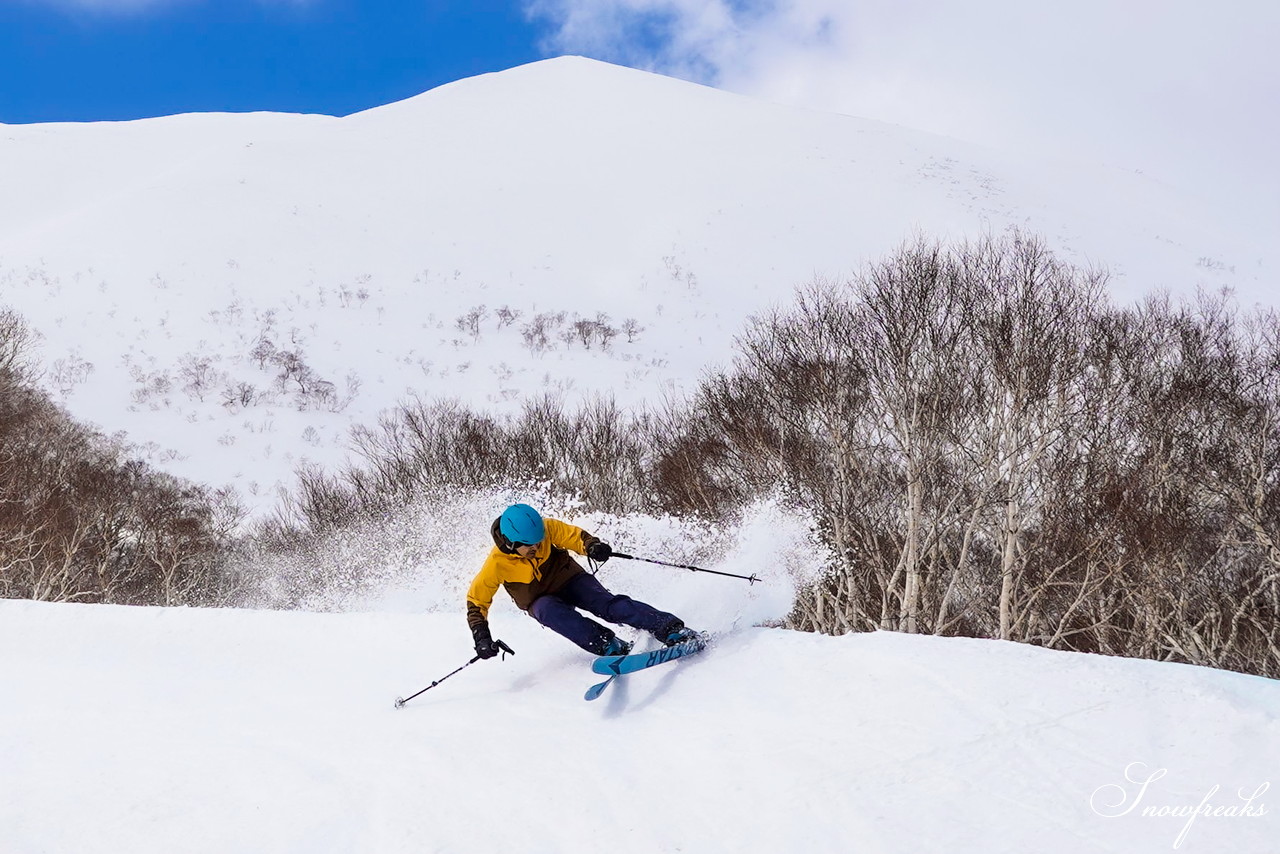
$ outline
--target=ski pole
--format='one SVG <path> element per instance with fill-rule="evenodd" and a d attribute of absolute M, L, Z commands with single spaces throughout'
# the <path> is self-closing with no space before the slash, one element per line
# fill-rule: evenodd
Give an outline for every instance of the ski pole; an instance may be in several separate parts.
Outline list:
<path fill-rule="evenodd" d="M 394 705 L 397 709 L 401 708 L 408 702 L 429 690 L 435 687 L 452 676 L 460 672 L 481 659 L 479 655 L 475 655 L 470 661 L 448 674 L 435 681 L 431 682 L 431 684 L 406 698 L 397 698 Z M 514 650 L 509 647 L 504 641 L 498 640 L 494 642 L 497 647 L 504 652 L 514 655 Z"/>
<path fill-rule="evenodd" d="M 747 576 L 702 568 L 694 566 L 674 563 L 633 556 L 615 551 L 609 556 L 617 558 L 640 561 L 676 568 L 685 569 L 696 572 L 701 572 L 746 580 L 751 584 L 761 580 L 754 574 Z"/>

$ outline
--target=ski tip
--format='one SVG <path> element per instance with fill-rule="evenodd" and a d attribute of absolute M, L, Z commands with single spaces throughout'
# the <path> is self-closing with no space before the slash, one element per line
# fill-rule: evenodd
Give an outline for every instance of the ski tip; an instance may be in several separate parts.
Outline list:
<path fill-rule="evenodd" d="M 609 679 L 591 686 L 584 694 L 584 700 L 591 701 L 597 699 L 603 692 L 612 680 L 612 677 Z"/>

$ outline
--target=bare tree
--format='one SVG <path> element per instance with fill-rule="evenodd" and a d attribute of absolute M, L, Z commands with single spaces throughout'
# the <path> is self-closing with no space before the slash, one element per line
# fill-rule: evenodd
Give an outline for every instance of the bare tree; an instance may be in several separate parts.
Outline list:
<path fill-rule="evenodd" d="M 179 376 L 183 382 L 183 389 L 189 395 L 201 401 L 220 380 L 218 373 L 209 357 L 198 357 L 193 354 L 185 354 L 180 361 Z"/>
<path fill-rule="evenodd" d="M 489 315 L 486 306 L 481 305 L 473 307 L 466 313 L 458 317 L 455 324 L 458 329 L 472 337 L 473 342 L 477 342 L 480 338 L 482 321 Z"/>
<path fill-rule="evenodd" d="M 221 583 L 222 555 L 227 539 L 199 538 L 189 563 L 174 564 L 157 578 L 141 547 L 148 545 L 146 519 L 182 504 L 189 518 L 202 519 L 211 515 L 209 497 L 198 488 L 152 472 L 140 461 L 129 458 L 129 449 L 120 439 L 109 439 L 76 422 L 44 394 L 7 369 L 0 369 L 0 595 L 55 601 L 106 601 L 149 603 L 174 601 L 177 589 L 196 590 L 188 567 L 200 563 L 201 585 L 209 589 Z"/>

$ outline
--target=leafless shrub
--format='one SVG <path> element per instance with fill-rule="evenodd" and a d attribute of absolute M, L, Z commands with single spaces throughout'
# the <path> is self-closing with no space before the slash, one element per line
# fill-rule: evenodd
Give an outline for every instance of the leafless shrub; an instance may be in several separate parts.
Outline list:
<path fill-rule="evenodd" d="M 213 360 L 209 357 L 186 354 L 180 359 L 178 374 L 184 391 L 191 397 L 203 401 L 205 397 L 222 379 L 219 371 L 214 367 Z"/>
<path fill-rule="evenodd" d="M 521 332 L 525 345 L 532 355 L 539 356 L 552 347 L 552 336 L 558 335 L 565 321 L 565 314 L 561 312 L 554 313 L 545 312 L 537 314 L 528 322 L 521 327 Z"/>
<path fill-rule="evenodd" d="M 0 371 L 9 378 L 9 382 L 19 382 L 29 379 L 31 351 L 35 345 L 36 337 L 19 314 L 9 309 L 0 309 Z"/>
<path fill-rule="evenodd" d="M 591 344 L 595 337 L 594 322 L 587 319 L 578 319 L 573 322 L 571 332 L 571 336 L 569 340 L 577 340 L 582 344 L 585 349 L 590 349 Z"/>
<path fill-rule="evenodd" d="M 506 305 L 503 305 L 496 310 L 496 314 L 498 321 L 498 329 L 500 330 L 512 325 L 523 315 L 522 311 L 513 309 Z"/>
<path fill-rule="evenodd" d="M 64 398 L 70 395 L 76 387 L 86 382 L 94 370 L 93 364 L 84 359 L 77 354 L 73 353 L 64 358 L 55 359 L 47 376 L 48 383 Z"/>
<path fill-rule="evenodd" d="M 471 336 L 473 343 L 478 342 L 481 332 L 481 327 L 484 320 L 489 314 L 485 306 L 481 305 L 473 307 L 467 312 L 456 319 L 455 324 L 460 331 Z"/>
<path fill-rule="evenodd" d="M 277 369 L 275 384 L 278 390 L 291 396 L 298 410 L 318 409 L 337 412 L 349 405 L 350 398 L 344 399 L 338 395 L 334 384 L 320 376 L 305 360 L 305 356 L 300 348 L 293 350 L 281 350 L 274 355 L 273 362 Z"/>
<path fill-rule="evenodd" d="M 452 401 L 406 403 L 382 418 L 377 428 L 356 428 L 352 443 L 364 462 L 334 475 L 311 467 L 300 470 L 296 489 L 280 517 L 283 525 L 313 531 L 326 531 L 383 513 L 387 508 L 402 506 L 425 492 L 443 487 L 491 486 L 500 483 L 550 483 L 567 492 L 579 494 L 594 507 L 627 513 L 646 505 L 645 443 L 641 422 L 625 417 L 612 401 L 596 400 L 573 412 L 565 412 L 556 398 L 547 396 L 528 402 L 518 418 L 501 419 L 471 411 Z"/>
<path fill-rule="evenodd" d="M 232 411 L 238 411 L 252 406 L 260 399 L 260 391 L 250 383 L 242 381 L 227 385 L 223 389 L 221 395 L 222 405 Z"/>
<path fill-rule="evenodd" d="M 273 341 L 265 336 L 258 339 L 250 353 L 250 356 L 259 369 L 266 370 L 275 360 L 277 356 L 277 348 Z"/>
<path fill-rule="evenodd" d="M 337 397 L 330 411 L 337 412 L 344 411 L 359 394 L 363 384 L 362 379 L 354 372 L 349 372 L 345 378 L 345 393 Z"/>
<path fill-rule="evenodd" d="M 623 321 L 621 331 L 626 337 L 628 343 L 634 343 L 640 333 L 644 331 L 644 327 L 641 327 L 635 318 L 628 318 Z"/>
<path fill-rule="evenodd" d="M 602 349 L 608 349 L 614 337 L 618 334 L 618 330 L 609 324 L 608 314 L 599 313 L 595 319 L 576 318 L 564 335 L 564 339 L 568 345 L 575 340 L 589 351 L 594 343 L 598 343 Z"/>
<path fill-rule="evenodd" d="M 138 387 L 132 390 L 131 399 L 135 405 L 145 405 L 154 411 L 171 406 L 170 394 L 173 390 L 173 380 L 167 370 L 159 370 L 148 372 L 137 366 L 133 366 L 130 370 L 131 376 Z"/>
<path fill-rule="evenodd" d="M 613 340 L 618 334 L 619 330 L 610 324 L 608 315 L 603 313 L 599 313 L 594 321 L 595 325 L 595 335 L 602 349 L 606 351 L 610 349 Z"/>

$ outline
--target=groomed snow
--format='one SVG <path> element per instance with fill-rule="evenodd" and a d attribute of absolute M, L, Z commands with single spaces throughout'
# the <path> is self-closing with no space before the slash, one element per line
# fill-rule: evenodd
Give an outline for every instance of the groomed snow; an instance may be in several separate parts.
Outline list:
<path fill-rule="evenodd" d="M 144 609 L 0 601 L 0 848 L 11 854 L 197 852 L 637 852 L 1040 852 L 1129 854 L 1171 850 L 1188 819 L 1141 815 L 1145 808 L 1251 807 L 1264 815 L 1194 818 L 1180 850 L 1261 854 L 1276 850 L 1275 791 L 1265 791 L 1280 767 L 1280 683 L 1207 669 L 1060 653 L 1005 643 L 880 633 L 832 638 L 757 627 L 726 633 L 702 656 L 626 677 L 593 704 L 581 696 L 595 680 L 589 657 L 517 613 L 494 620 L 497 633 L 517 651 L 516 657 L 477 663 L 396 711 L 392 703 L 465 663 L 472 653 L 462 614 L 326 614 Z M 1124 780 L 1164 773 L 1145 790 Z M 1124 816 L 1116 804 L 1122 790 L 1135 808 Z"/>

